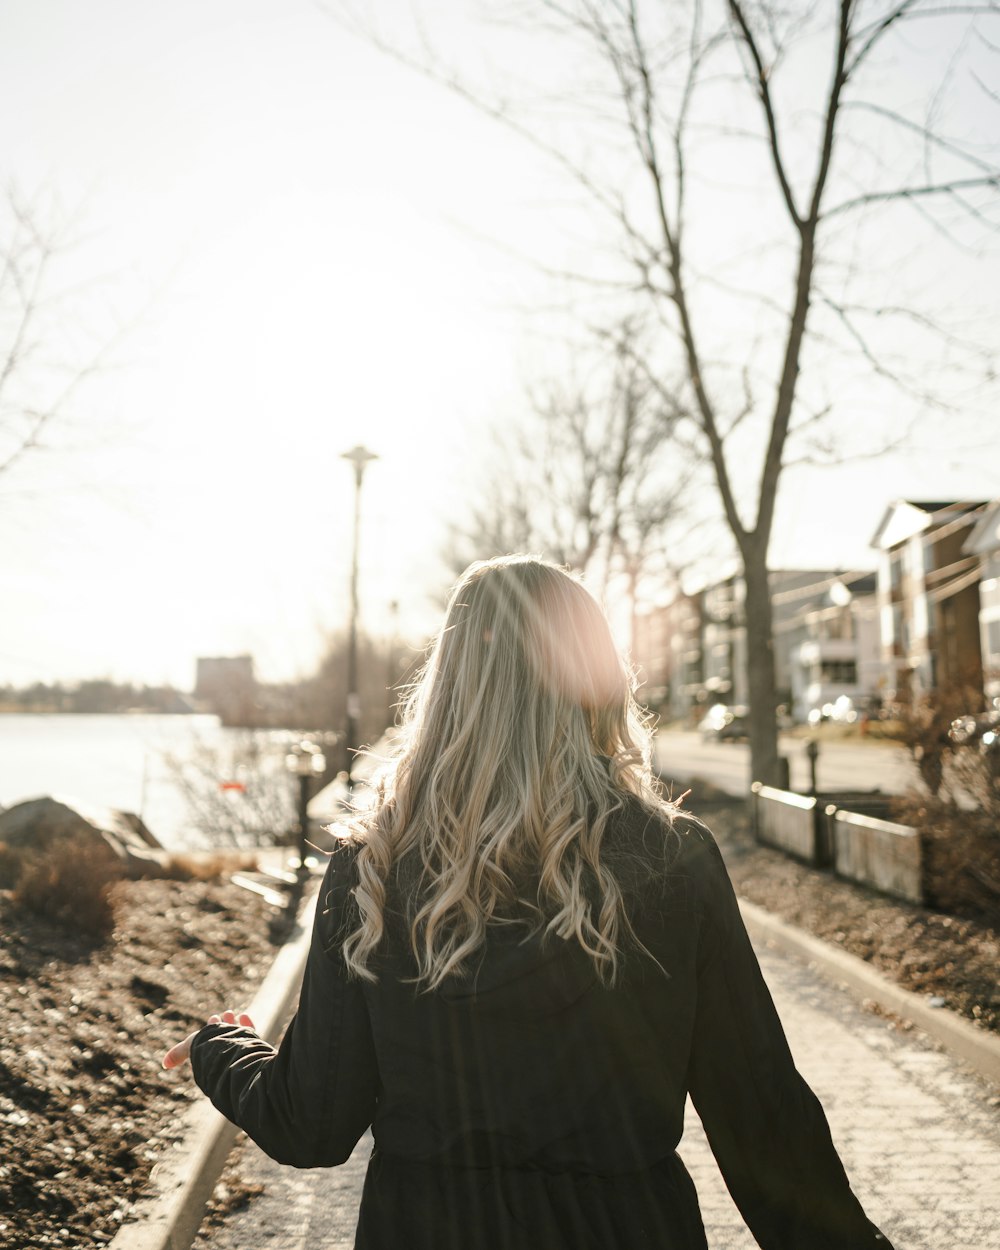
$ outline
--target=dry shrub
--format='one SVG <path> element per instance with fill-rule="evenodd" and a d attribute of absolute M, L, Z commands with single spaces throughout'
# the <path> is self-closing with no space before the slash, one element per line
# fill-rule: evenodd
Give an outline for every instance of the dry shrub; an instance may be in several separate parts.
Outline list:
<path fill-rule="evenodd" d="M 110 937 L 115 927 L 118 901 L 114 888 L 123 876 L 122 868 L 109 852 L 88 841 L 68 838 L 54 841 L 44 852 L 36 851 L 22 856 L 20 876 L 13 890 L 13 900 L 18 906 L 54 922 L 64 929 L 91 940 L 102 941 Z"/>
<path fill-rule="evenodd" d="M 177 854 L 169 856 L 162 865 L 157 875 L 170 880 L 185 881 L 206 881 L 217 880 L 231 873 L 239 871 L 248 872 L 255 871 L 259 865 L 256 855 L 248 854 L 218 853 L 205 855 L 189 854 Z"/>
<path fill-rule="evenodd" d="M 162 757 L 174 786 L 183 796 L 187 804 L 190 823 L 201 831 L 212 844 L 239 850 L 274 844 L 278 835 L 293 824 L 295 817 L 293 792 L 284 762 L 286 747 L 280 749 L 268 731 L 244 730 L 221 747 L 199 739 L 189 752 L 182 755 L 167 753 Z M 242 790 L 222 790 L 219 783 L 222 778 L 239 779 L 243 784 Z"/>
<path fill-rule="evenodd" d="M 905 730 L 900 721 L 888 715 L 884 718 L 870 719 L 865 730 L 866 735 L 872 739 L 886 739 L 892 741 L 902 741 Z"/>
<path fill-rule="evenodd" d="M 964 824 L 954 811 L 929 813 L 922 831 L 927 897 L 932 905 L 959 915 L 972 916 L 1000 928 L 1000 838 Z"/>
<path fill-rule="evenodd" d="M 994 925 L 1000 924 L 1000 776 L 997 759 L 973 744 L 952 751 L 943 760 L 942 781 L 935 794 L 912 791 L 895 803 L 895 816 L 921 831 L 925 890 L 928 902 L 941 909 L 961 915 L 972 915 Z"/>
<path fill-rule="evenodd" d="M 975 738 L 962 744 L 948 735 L 955 718 L 980 713 L 984 704 L 981 682 L 965 680 L 895 705 L 894 738 L 909 750 L 923 783 L 900 798 L 894 806 L 895 817 L 921 831 L 924 866 L 924 887 L 928 902 L 943 910 L 976 917 L 994 925 L 1000 922 L 1000 755 L 995 748 L 988 750 Z"/>
<path fill-rule="evenodd" d="M 0 889 L 11 889 L 15 887 L 20 876 L 23 857 L 23 852 L 19 849 L 11 847 L 5 843 L 0 842 Z"/>
<path fill-rule="evenodd" d="M 936 796 L 945 788 L 946 772 L 956 754 L 956 747 L 949 737 L 949 729 L 956 718 L 982 710 L 983 696 L 981 685 L 973 681 L 963 680 L 900 702 L 891 707 L 892 719 L 885 722 L 884 735 L 898 742 L 907 749 L 918 771 L 923 786 L 930 795 Z"/>

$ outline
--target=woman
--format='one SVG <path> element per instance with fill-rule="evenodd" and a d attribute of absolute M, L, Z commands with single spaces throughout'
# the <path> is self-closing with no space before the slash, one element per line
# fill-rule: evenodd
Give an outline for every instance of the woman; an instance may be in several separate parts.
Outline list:
<path fill-rule="evenodd" d="M 196 1081 L 220 1110 L 277 1160 L 302 1168 L 343 1163 L 371 1124 L 375 1141 L 362 1198 L 356 1245 L 360 1248 L 704 1250 L 707 1243 L 692 1182 L 675 1152 L 690 1091 L 732 1195 L 760 1245 L 771 1250 L 891 1250 L 854 1198 L 816 1098 L 797 1072 L 747 937 L 721 857 L 708 830 L 658 798 L 649 773 L 649 742 L 605 619 L 583 585 L 552 565 L 521 556 L 473 565 L 458 584 L 440 634 L 408 707 L 402 748 L 386 773 L 373 808 L 358 820 L 328 865 L 298 1010 L 277 1051 L 254 1034 L 248 1017 L 217 1016 L 166 1056 L 168 1067 L 191 1058 Z"/>

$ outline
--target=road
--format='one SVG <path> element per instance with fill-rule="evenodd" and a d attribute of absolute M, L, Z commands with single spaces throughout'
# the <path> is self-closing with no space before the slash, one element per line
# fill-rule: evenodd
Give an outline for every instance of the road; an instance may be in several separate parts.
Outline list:
<path fill-rule="evenodd" d="M 797 1065 L 824 1103 L 838 1149 L 866 1211 L 899 1250 L 996 1250 L 1000 1243 L 1000 1129 L 995 1090 L 915 1031 L 905 1031 L 869 1012 L 798 959 L 765 949 L 759 951 L 762 967 L 783 1020 Z M 261 1196 L 197 1242 L 199 1250 L 343 1250 L 352 1248 L 358 1203 L 371 1139 L 365 1136 L 347 1165 L 333 1170 L 296 1171 L 273 1164 L 251 1144 L 244 1145 L 238 1171 L 245 1181 L 265 1186 Z M 694 1112 L 689 1108 L 681 1154 L 696 1183 L 711 1250 L 752 1250 L 754 1243 L 727 1193 Z"/>
<path fill-rule="evenodd" d="M 916 772 L 903 748 L 883 743 L 825 742 L 820 745 L 817 773 L 819 791 L 881 789 L 887 793 L 900 793 L 916 781 Z M 656 762 L 664 775 L 684 783 L 694 777 L 706 780 L 732 794 L 747 795 L 751 784 L 749 748 L 744 742 L 705 742 L 697 732 L 666 730 L 658 732 L 656 743 Z M 792 789 L 808 793 L 810 775 L 804 740 L 782 735 L 779 750 L 790 759 Z"/>

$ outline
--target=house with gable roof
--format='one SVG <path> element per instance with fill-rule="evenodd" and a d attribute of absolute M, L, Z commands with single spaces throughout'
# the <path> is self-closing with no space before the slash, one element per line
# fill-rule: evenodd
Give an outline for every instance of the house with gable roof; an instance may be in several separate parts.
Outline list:
<path fill-rule="evenodd" d="M 882 657 L 881 682 L 886 699 L 901 699 L 959 683 L 982 684 L 983 667 L 980 646 L 980 559 L 964 549 L 988 506 L 982 501 L 925 501 L 897 500 L 888 507 L 872 539 L 872 546 L 879 552 L 878 595 Z"/>

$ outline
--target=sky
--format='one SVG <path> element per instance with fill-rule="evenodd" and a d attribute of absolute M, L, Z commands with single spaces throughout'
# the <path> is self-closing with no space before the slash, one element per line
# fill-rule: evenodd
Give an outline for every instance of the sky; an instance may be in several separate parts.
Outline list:
<path fill-rule="evenodd" d="M 544 156 L 449 93 L 354 37 L 312 0 L 178 0 L 167 6 L 116 0 L 6 0 L 0 11 L 0 177 L 47 222 L 63 222 L 71 244 L 52 261 L 51 371 L 101 351 L 101 361 L 51 432 L 51 445 L 0 477 L 0 684 L 99 676 L 191 686 L 195 656 L 252 652 L 262 677 L 279 679 L 308 673 L 326 634 L 346 624 L 353 515 L 353 474 L 341 454 L 360 442 L 375 452 L 362 491 L 361 578 L 362 619 L 375 633 L 396 629 L 416 642 L 435 624 L 446 573 L 441 545 L 490 455 L 490 430 L 508 426 L 523 409 L 525 384 L 562 359 L 560 316 L 543 314 L 565 294 L 552 272 L 599 254 L 597 229 Z M 931 419 L 889 455 L 799 472 L 783 491 L 772 565 L 870 567 L 869 539 L 892 498 L 986 497 L 1000 493 L 1000 422 L 972 403 L 963 416 Z M 479 66 L 483 40 L 471 0 L 440 0 L 426 8 L 462 65 Z M 504 30 L 494 36 L 532 83 L 573 72 L 548 46 Z M 996 255 L 954 261 L 928 253 L 922 280 L 953 284 L 963 301 L 971 265 L 984 291 L 1000 285 Z M 883 412 L 890 432 L 909 428 L 906 401 L 881 387 L 856 394 L 856 413 Z M 821 389 L 843 397 L 863 382 L 827 364 Z M 720 246 L 707 221 L 700 223 L 707 256 Z M 726 248 L 738 252 L 739 228 L 726 226 Z"/>

